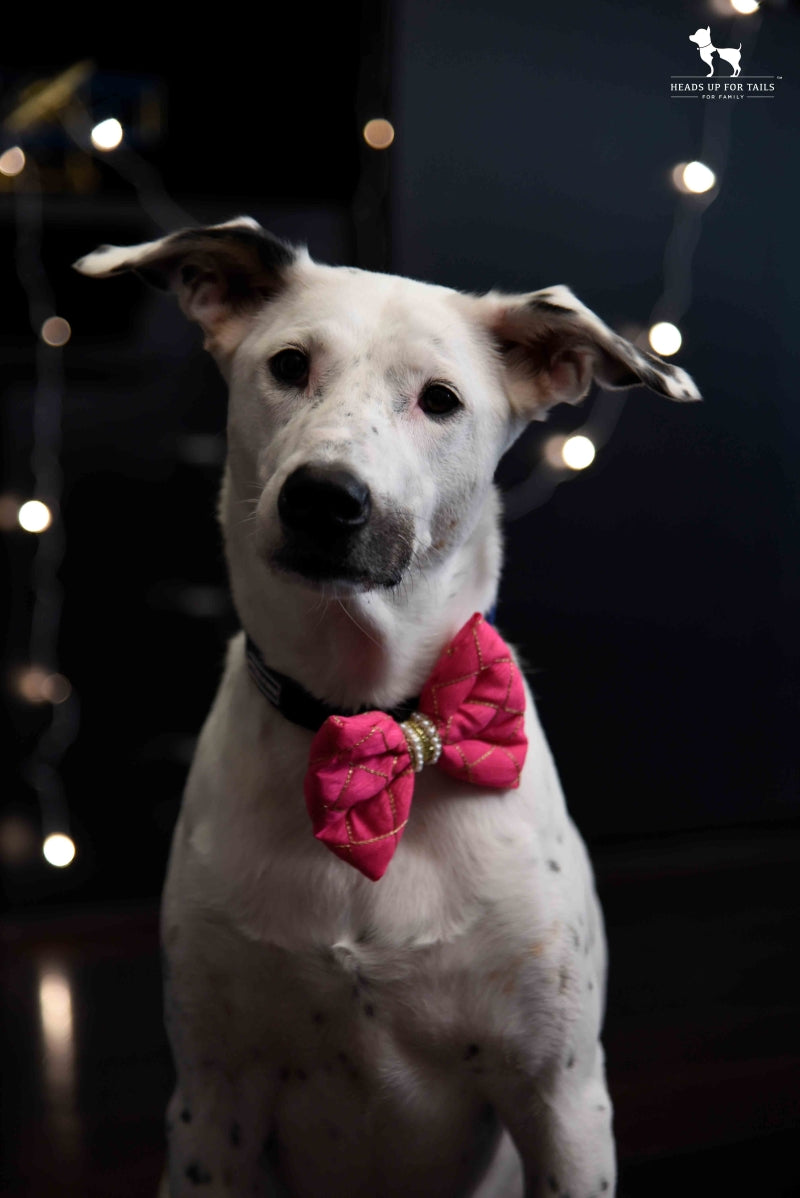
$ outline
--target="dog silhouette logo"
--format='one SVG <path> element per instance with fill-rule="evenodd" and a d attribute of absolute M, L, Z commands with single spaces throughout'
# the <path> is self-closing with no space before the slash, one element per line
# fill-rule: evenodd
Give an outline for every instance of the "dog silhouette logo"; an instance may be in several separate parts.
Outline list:
<path fill-rule="evenodd" d="M 699 29 L 688 38 L 697 45 L 702 61 L 708 65 L 710 69 L 706 77 L 711 77 L 714 73 L 713 56 L 716 52 L 720 59 L 727 61 L 733 67 L 732 78 L 737 77 L 741 72 L 740 62 L 741 54 L 741 42 L 738 48 L 718 48 L 713 46 L 709 27 Z"/>

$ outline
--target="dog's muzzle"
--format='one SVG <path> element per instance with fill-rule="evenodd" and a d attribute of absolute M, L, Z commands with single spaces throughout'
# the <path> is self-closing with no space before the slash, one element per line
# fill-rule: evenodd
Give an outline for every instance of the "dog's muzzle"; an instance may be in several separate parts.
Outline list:
<path fill-rule="evenodd" d="M 312 582 L 339 581 L 364 589 L 397 585 L 410 559 L 412 528 L 410 517 L 401 512 L 382 514 L 374 503 L 369 487 L 342 462 L 299 465 L 283 482 L 277 500 L 277 509 L 282 531 L 282 542 L 274 556 L 274 564 L 281 569 L 298 574 Z"/>

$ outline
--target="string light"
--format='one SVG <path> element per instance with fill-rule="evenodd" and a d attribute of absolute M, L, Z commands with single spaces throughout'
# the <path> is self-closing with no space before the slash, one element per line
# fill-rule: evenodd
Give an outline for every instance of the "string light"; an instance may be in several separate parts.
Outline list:
<path fill-rule="evenodd" d="M 376 118 L 368 121 L 364 126 L 363 135 L 364 140 L 371 149 L 382 150 L 387 148 L 393 143 L 395 136 L 395 130 L 391 123 L 383 118 Z"/>
<path fill-rule="evenodd" d="M 682 336 L 679 329 L 672 323 L 668 321 L 661 321 L 656 323 L 649 329 L 648 336 L 649 343 L 655 352 L 663 356 L 672 356 L 680 349 L 682 342 Z"/>
<path fill-rule="evenodd" d="M 32 704 L 50 703 L 55 705 L 65 702 L 73 692 L 70 682 L 63 674 L 46 670 L 42 666 L 31 665 L 18 670 L 14 678 L 14 688 L 21 698 Z"/>
<path fill-rule="evenodd" d="M 39 849 L 39 839 L 34 830 L 33 826 L 29 821 L 14 814 L 10 814 L 0 819 L 0 861 L 8 865 L 19 865 L 33 858 Z"/>
<path fill-rule="evenodd" d="M 121 123 L 115 118 L 109 118 L 100 122 L 92 128 L 90 135 L 91 142 L 95 149 L 103 152 L 107 152 L 118 148 L 122 141 L 124 133 Z"/>
<path fill-rule="evenodd" d="M 711 190 L 716 185 L 716 174 L 705 164 L 698 161 L 693 161 L 688 163 L 680 163 L 673 168 L 672 174 L 673 182 L 678 190 L 684 193 L 703 194 Z"/>
<path fill-rule="evenodd" d="M 633 329 L 623 330 L 625 336 L 636 345 L 648 345 L 666 358 L 677 352 L 683 341 L 678 325 L 691 305 L 693 256 L 699 240 L 703 215 L 718 196 L 727 160 L 733 105 L 703 105 L 702 130 L 698 158 L 690 162 L 683 162 L 672 168 L 672 182 L 679 194 L 670 234 L 665 247 L 662 291 L 651 312 L 648 331 Z M 506 521 L 517 519 L 547 502 L 561 483 L 576 476 L 572 470 L 565 470 L 560 454 L 568 438 L 550 436 L 540 445 L 541 460 L 531 467 L 526 478 L 511 488 L 503 497 Z M 606 444 L 619 420 L 628 398 L 625 391 L 601 391 L 595 397 L 589 416 L 577 435 L 586 435 L 597 449 Z M 755 0 L 709 0 L 715 8 L 730 4 L 736 12 L 746 15 L 759 10 Z M 757 27 L 747 50 L 752 55 L 757 33 Z M 697 196 L 706 196 L 704 202 L 698 203 Z"/>
<path fill-rule="evenodd" d="M 22 173 L 26 164 L 26 157 L 23 150 L 18 146 L 14 146 L 5 151 L 0 157 L 0 173 L 7 177 L 15 177 Z"/>
<path fill-rule="evenodd" d="M 758 11 L 760 4 L 755 0 L 730 0 L 731 8 L 736 12 L 742 15 L 751 15 Z"/>
<path fill-rule="evenodd" d="M 53 314 L 57 306 L 42 258 L 43 222 L 42 184 L 35 160 L 30 159 L 25 167 L 25 187 L 15 187 L 16 263 L 19 282 L 27 300 L 31 330 L 36 339 L 35 378 L 31 404 L 32 444 L 30 463 L 34 495 L 49 497 L 46 503 L 37 498 L 19 504 L 13 495 L 4 496 L 3 513 L 6 518 L 17 504 L 17 525 L 27 531 L 48 534 L 38 537 L 31 572 L 31 605 L 27 659 L 31 664 L 17 674 L 16 692 L 29 703 L 49 706 L 49 715 L 21 772 L 38 799 L 45 859 L 62 869 L 74 859 L 76 847 L 69 835 L 69 807 L 60 772 L 61 759 L 78 734 L 80 704 L 70 682 L 57 668 L 63 594 L 59 575 L 64 555 L 64 529 L 59 517 L 63 480 L 61 464 L 61 429 L 64 386 L 62 347 L 69 338 L 69 322 Z M 48 119 L 57 114 L 59 105 L 55 96 Z"/>
<path fill-rule="evenodd" d="M 19 517 L 20 503 L 13 495 L 8 494 L 0 495 L 0 530 L 8 532 L 14 530 L 19 526 Z"/>
<path fill-rule="evenodd" d="M 561 449 L 561 455 L 564 462 L 571 470 L 578 471 L 585 469 L 594 461 L 596 454 L 596 447 L 590 438 L 580 433 L 566 438 Z"/>
<path fill-rule="evenodd" d="M 58 316 L 52 316 L 43 322 L 40 332 L 42 340 L 47 344 L 53 347 L 61 347 L 69 341 L 71 336 L 71 327 L 68 321 Z"/>
<path fill-rule="evenodd" d="M 64 868 L 72 863 L 76 855 L 76 846 L 71 837 L 63 833 L 52 833 L 44 839 L 42 850 L 44 856 L 48 863 L 57 868 Z"/>
<path fill-rule="evenodd" d="M 39 500 L 28 500 L 20 506 L 17 517 L 19 525 L 26 531 L 33 533 L 40 533 L 49 528 L 52 523 L 52 512 L 46 504 Z"/>

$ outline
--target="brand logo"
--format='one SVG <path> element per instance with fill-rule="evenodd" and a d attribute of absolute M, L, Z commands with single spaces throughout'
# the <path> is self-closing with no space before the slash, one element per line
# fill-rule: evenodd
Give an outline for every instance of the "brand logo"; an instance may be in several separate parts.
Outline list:
<path fill-rule="evenodd" d="M 737 48 L 716 48 L 712 43 L 710 27 L 706 27 L 689 36 L 689 40 L 697 45 L 701 59 L 709 66 L 708 77 L 714 75 L 714 54 L 718 55 L 719 59 L 730 63 L 733 69 L 733 78 L 737 77 L 741 72 L 740 62 L 741 56 L 741 42 Z"/>
<path fill-rule="evenodd" d="M 742 42 L 737 46 L 720 47 L 714 44 L 711 27 L 707 26 L 688 35 L 688 40 L 693 43 L 702 65 L 708 66 L 708 71 L 701 75 L 671 75 L 670 98 L 701 98 L 705 100 L 740 100 L 748 98 L 775 98 L 777 82 L 782 76 L 764 75 L 741 75 Z"/>

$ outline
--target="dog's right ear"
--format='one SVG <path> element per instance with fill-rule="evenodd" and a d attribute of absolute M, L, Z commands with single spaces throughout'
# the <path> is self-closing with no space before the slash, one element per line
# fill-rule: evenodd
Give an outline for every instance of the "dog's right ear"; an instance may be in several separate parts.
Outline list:
<path fill-rule="evenodd" d="M 246 319 L 254 308 L 280 290 L 291 267 L 304 250 L 299 250 L 270 234 L 250 217 L 242 216 L 220 225 L 178 231 L 154 241 L 131 247 L 102 246 L 74 263 L 74 268 L 89 277 L 106 277 L 127 271 L 133 271 L 162 290 L 172 290 L 177 294 L 181 308 L 189 319 L 199 323 L 205 335 L 204 345 L 218 360 L 227 358 L 239 342 L 246 328 Z"/>

